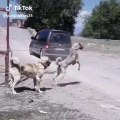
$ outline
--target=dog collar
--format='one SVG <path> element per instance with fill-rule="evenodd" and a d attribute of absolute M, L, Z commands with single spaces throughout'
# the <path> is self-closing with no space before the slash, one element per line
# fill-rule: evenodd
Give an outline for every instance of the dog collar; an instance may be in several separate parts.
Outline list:
<path fill-rule="evenodd" d="M 40 62 L 44 67 L 45 70 L 47 67 L 46 65 L 41 62 Z"/>

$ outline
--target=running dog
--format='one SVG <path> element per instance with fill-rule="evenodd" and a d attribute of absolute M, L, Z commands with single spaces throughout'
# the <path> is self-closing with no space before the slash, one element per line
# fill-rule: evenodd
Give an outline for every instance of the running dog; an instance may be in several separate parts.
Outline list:
<path fill-rule="evenodd" d="M 72 45 L 72 49 L 71 47 L 70 52 L 68 56 L 67 55 L 67 59 L 66 57 L 63 61 L 61 57 L 58 57 L 55 62 L 56 63 L 58 67 L 57 68 L 57 74 L 55 78 L 53 79 L 55 82 L 57 86 L 59 80 L 63 78 L 64 78 L 64 77 L 66 73 L 66 69 L 69 67 L 67 66 L 74 65 L 77 63 L 78 65 L 78 70 L 80 70 L 80 64 L 79 57 L 79 53 L 78 53 L 80 49 L 83 49 L 83 46 L 79 43 L 75 43 Z"/>

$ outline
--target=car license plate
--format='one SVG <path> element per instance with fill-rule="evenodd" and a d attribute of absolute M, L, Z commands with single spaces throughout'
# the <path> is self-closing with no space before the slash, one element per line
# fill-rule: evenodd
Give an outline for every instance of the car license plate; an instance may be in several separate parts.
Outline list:
<path fill-rule="evenodd" d="M 62 51 L 66 50 L 61 48 L 56 48 L 55 50 Z"/>

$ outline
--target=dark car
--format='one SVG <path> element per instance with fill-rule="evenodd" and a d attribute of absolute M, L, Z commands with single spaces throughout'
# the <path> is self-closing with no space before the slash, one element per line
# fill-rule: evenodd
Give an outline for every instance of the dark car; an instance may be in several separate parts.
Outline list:
<path fill-rule="evenodd" d="M 44 29 L 40 31 L 34 36 L 36 37 L 31 37 L 32 41 L 31 41 L 29 49 L 31 55 L 36 55 L 40 57 L 43 56 L 47 56 L 51 58 L 51 59 L 55 59 L 56 57 L 60 57 L 65 58 L 69 53 L 69 51 L 71 47 L 71 37 L 69 33 L 64 31 L 58 30 Z"/>

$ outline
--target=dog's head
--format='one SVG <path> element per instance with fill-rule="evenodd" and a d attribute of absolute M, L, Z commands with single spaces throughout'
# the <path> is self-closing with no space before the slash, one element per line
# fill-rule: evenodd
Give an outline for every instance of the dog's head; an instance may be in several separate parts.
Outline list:
<path fill-rule="evenodd" d="M 45 70 L 49 65 L 50 67 L 51 62 L 50 58 L 46 56 L 42 57 L 41 57 L 39 61 L 39 63 L 40 63 L 44 66 Z"/>
<path fill-rule="evenodd" d="M 83 49 L 83 47 L 81 43 L 75 43 L 72 45 L 72 49 L 75 50 Z"/>

